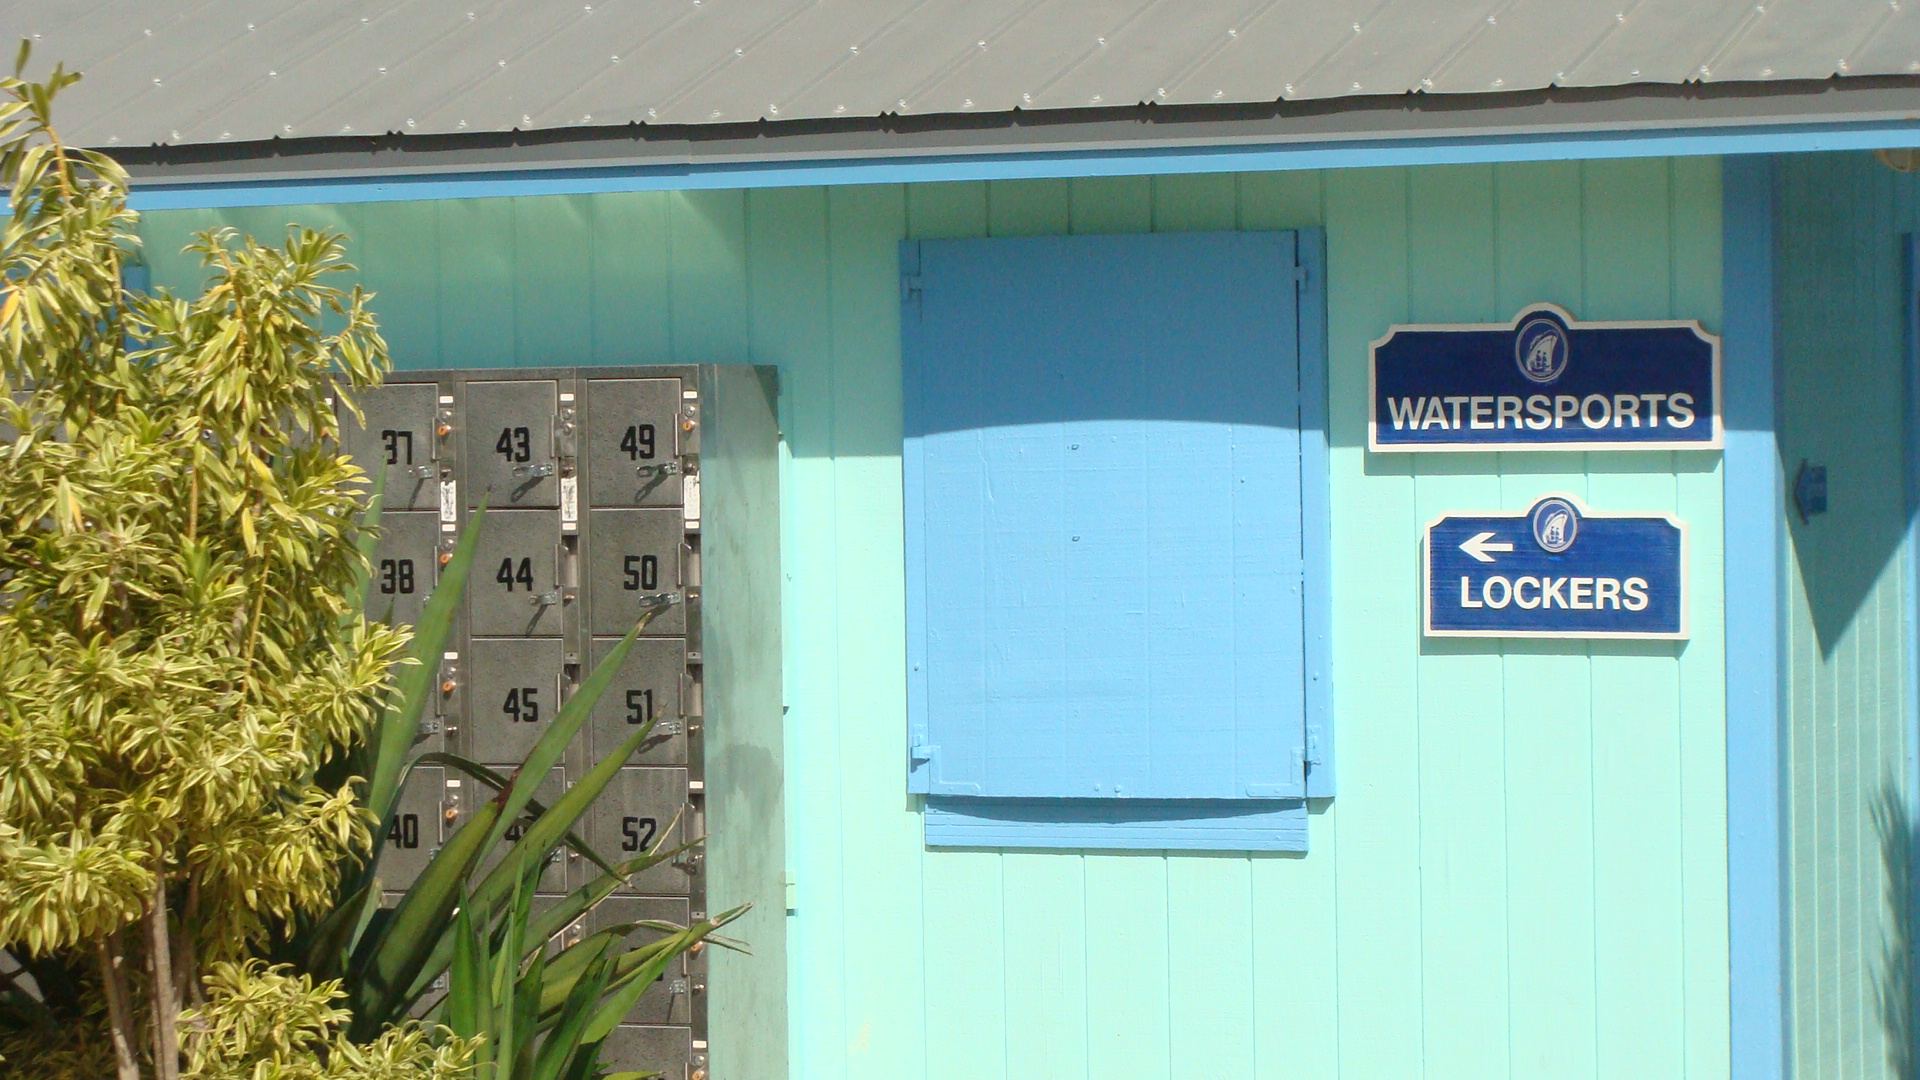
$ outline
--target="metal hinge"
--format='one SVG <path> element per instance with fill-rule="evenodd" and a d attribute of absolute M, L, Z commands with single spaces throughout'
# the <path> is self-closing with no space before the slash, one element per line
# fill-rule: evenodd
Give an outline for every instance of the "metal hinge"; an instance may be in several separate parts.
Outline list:
<path fill-rule="evenodd" d="M 1308 725 L 1306 733 L 1306 753 L 1305 758 L 1306 764 L 1309 769 L 1324 763 L 1321 747 L 1323 732 L 1321 725 Z"/>
<path fill-rule="evenodd" d="M 1294 278 L 1297 288 L 1305 288 L 1310 280 L 1311 275 L 1309 267 L 1303 264 L 1297 264 L 1294 269 Z"/>
<path fill-rule="evenodd" d="M 912 764 L 916 765 L 930 762 L 939 749 L 938 745 L 921 743 L 915 743 L 910 748 L 910 759 Z"/>
<path fill-rule="evenodd" d="M 920 244 L 916 242 L 906 246 L 903 252 L 903 263 L 901 273 L 901 298 L 903 302 L 918 302 L 922 296 L 922 282 L 920 274 Z"/>

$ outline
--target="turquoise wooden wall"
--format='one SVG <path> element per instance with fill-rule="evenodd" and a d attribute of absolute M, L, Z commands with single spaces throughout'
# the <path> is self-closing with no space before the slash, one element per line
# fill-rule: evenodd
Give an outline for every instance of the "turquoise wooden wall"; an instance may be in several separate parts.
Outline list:
<path fill-rule="evenodd" d="M 1907 649 L 1914 615 L 1906 536 L 1909 509 L 1903 492 L 1904 354 L 1903 234 L 1920 228 L 1920 205 L 1914 183 L 1861 154 L 1796 155 L 1776 161 L 1778 341 L 1784 385 L 1782 451 L 1789 479 L 1804 458 L 1828 467 L 1830 510 L 1804 524 L 1792 517 L 1789 529 L 1788 801 L 1793 1053 L 1799 1080 L 1917 1075 L 1909 983 L 1915 914 L 1902 886 L 1915 845 Z"/>
<path fill-rule="evenodd" d="M 267 236 L 289 221 L 346 228 L 403 366 L 749 361 L 780 365 L 787 450 L 785 521 L 794 1076 L 808 1078 L 1094 1078 L 1719 1077 L 1728 1071 L 1720 464 L 1713 454 L 1365 455 L 1365 346 L 1395 321 L 1495 321 L 1543 299 L 1589 318 L 1720 318 L 1719 166 L 1716 160 L 1648 161 L 654 194 L 152 214 L 145 221 L 158 282 L 192 280 L 173 251 L 189 230 L 221 221 Z M 926 851 L 905 782 L 897 240 L 907 237 L 1315 226 L 1329 236 L 1336 697 L 1341 795 L 1316 809 L 1306 857 Z M 1420 526 L 1446 509 L 1523 508 L 1546 489 L 1569 490 L 1599 508 L 1676 512 L 1692 524 L 1693 641 L 1673 645 L 1422 643 L 1417 628 Z"/>

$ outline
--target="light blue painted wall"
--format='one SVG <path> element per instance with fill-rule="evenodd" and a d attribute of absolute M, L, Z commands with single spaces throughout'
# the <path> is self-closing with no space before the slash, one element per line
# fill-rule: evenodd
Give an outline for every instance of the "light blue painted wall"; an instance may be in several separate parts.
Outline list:
<path fill-rule="evenodd" d="M 401 364 L 412 367 L 736 361 L 779 364 L 785 400 L 788 737 L 795 1077 L 926 1078 L 1716 1077 L 1728 1073 L 1720 472 L 1715 454 L 1368 457 L 1364 448 L 1366 344 L 1394 322 L 1505 320 L 1527 302 L 1552 300 L 1589 319 L 1720 317 L 1719 162 L 1705 158 L 771 190 L 625 194 L 157 213 L 145 221 L 158 282 L 192 279 L 173 251 L 190 229 L 221 221 L 267 236 L 290 220 L 347 228 Z M 1315 807 L 1306 857 L 925 850 L 906 780 L 897 241 L 909 237 L 1303 227 L 1327 228 L 1335 555 L 1334 676 L 1341 749 L 1339 798 Z M 1695 639 L 1677 646 L 1421 642 L 1417 623 L 1419 526 L 1447 509 L 1521 509 L 1546 489 L 1569 490 L 1599 509 L 1675 512 L 1691 523 Z"/>
<path fill-rule="evenodd" d="M 1914 178 L 1895 174 L 1866 153 L 1785 156 L 1775 163 L 1778 330 L 1782 377 L 1782 458 L 1789 485 L 1802 459 L 1828 466 L 1830 511 L 1805 523 L 1790 515 L 1786 600 L 1788 643 L 1786 746 L 1792 1057 L 1798 1078 L 1913 1077 L 1917 1067 L 1910 985 L 1915 916 L 1904 885 L 1915 847 L 1910 639 L 1914 617 L 1903 431 L 1907 405 L 1903 234 L 1920 228 Z"/>

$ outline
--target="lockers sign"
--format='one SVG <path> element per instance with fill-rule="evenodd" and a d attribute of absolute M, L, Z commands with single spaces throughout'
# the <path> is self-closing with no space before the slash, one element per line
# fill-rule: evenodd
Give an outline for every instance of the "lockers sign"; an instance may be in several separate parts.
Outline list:
<path fill-rule="evenodd" d="M 1647 639 L 1677 639 L 1687 637 L 1686 532 L 1684 524 L 1666 515 L 1596 514 L 1568 495 L 1550 494 L 1520 513 L 1450 514 L 1427 526 L 1426 632 L 1428 636 Z"/>
<path fill-rule="evenodd" d="M 1719 341 L 1693 321 L 1579 322 L 1557 306 L 1542 304 L 1523 310 L 1511 324 L 1397 325 L 1371 346 L 1370 450 L 1379 451 L 1451 451 L 1520 448 L 1555 450 L 1636 449 L 1710 449 L 1722 446 Z"/>

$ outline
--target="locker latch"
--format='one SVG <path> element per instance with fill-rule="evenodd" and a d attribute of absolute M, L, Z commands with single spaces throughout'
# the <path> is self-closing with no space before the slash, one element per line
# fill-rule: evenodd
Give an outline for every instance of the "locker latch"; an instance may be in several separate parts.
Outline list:
<path fill-rule="evenodd" d="M 528 465 L 517 465 L 513 467 L 512 474 L 517 478 L 539 478 L 553 475 L 556 470 L 555 464 L 550 461 Z"/>
<path fill-rule="evenodd" d="M 660 477 L 678 474 L 681 466 L 677 460 L 659 463 L 638 465 L 635 469 L 636 475 L 641 478 Z"/>

